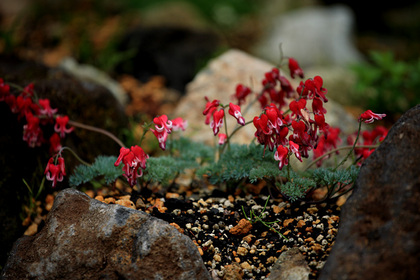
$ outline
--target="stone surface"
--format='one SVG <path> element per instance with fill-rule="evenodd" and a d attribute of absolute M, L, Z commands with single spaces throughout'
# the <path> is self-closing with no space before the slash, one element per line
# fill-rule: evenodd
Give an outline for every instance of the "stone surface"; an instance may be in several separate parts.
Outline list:
<path fill-rule="evenodd" d="M 279 46 L 281 44 L 284 55 L 295 57 L 303 68 L 314 65 L 343 65 L 356 62 L 362 59 L 361 55 L 357 50 L 353 41 L 354 17 L 351 10 L 342 4 L 329 7 L 314 6 L 302 8 L 279 14 L 270 21 L 265 28 L 266 32 L 261 39 L 255 46 L 253 52 L 256 55 L 277 64 L 280 56 Z"/>
<path fill-rule="evenodd" d="M 420 279 L 420 270 L 418 266 L 420 258 L 420 209 L 420 104 L 405 113 L 390 130 L 385 140 L 365 162 L 361 169 L 356 184 L 354 193 L 343 207 L 337 239 L 329 257 L 322 271 L 319 279 L 323 280 L 332 279 L 361 279 L 365 280 L 374 279 Z"/>
<path fill-rule="evenodd" d="M 305 260 L 305 257 L 302 255 L 297 247 L 294 247 L 282 253 L 272 268 L 269 277 L 268 275 L 268 280 L 302 280 L 309 279 L 310 268 Z"/>
<path fill-rule="evenodd" d="M 134 210 L 118 205 L 108 205 L 90 198 L 85 194 L 73 189 L 65 189 L 57 195 L 52 209 L 43 228 L 36 236 L 22 237 L 15 243 L 10 256 L 2 273 L 2 279 L 154 279 L 211 279 L 194 244 L 187 236 L 183 235 L 167 223 L 140 211 Z"/>
<path fill-rule="evenodd" d="M 205 142 L 208 144 L 213 144 L 215 138 L 210 127 L 204 124 L 205 117 L 202 113 L 206 105 L 205 95 L 211 100 L 218 99 L 224 104 L 234 101 L 232 98 L 237 84 L 241 83 L 252 88 L 256 92 L 260 92 L 262 88 L 261 83 L 265 73 L 270 71 L 274 66 L 266 61 L 260 59 L 239 50 L 231 49 L 209 62 L 206 68 L 205 68 L 198 73 L 192 82 L 188 84 L 186 94 L 179 103 L 173 115 L 183 117 L 189 122 L 189 128 L 183 133 L 198 141 Z M 323 105 L 328 112 L 325 116 L 327 121 L 330 125 L 340 127 L 343 132 L 347 134 L 352 133 L 357 129 L 357 123 L 353 117 L 349 114 L 338 104 L 329 98 L 329 101 Z M 255 127 L 251 124 L 238 131 L 238 132 L 232 140 L 237 143 L 248 144 L 254 139 Z M 254 103 L 247 112 L 242 111 L 245 121 L 249 121 L 262 112 L 259 103 Z M 237 121 L 228 115 L 228 128 L 231 132 L 237 125 Z M 298 80 L 291 80 L 287 72 L 282 72 L 288 78 L 295 87 L 299 84 Z M 246 108 L 252 97 L 248 95 L 246 104 L 241 107 Z"/>

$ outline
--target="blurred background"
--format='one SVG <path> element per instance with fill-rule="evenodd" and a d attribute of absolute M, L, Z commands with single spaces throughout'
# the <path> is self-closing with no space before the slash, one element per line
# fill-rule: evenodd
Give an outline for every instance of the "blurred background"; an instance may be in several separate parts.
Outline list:
<path fill-rule="evenodd" d="M 358 105 L 397 116 L 420 101 L 415 89 L 420 83 L 420 62 L 419 58 L 420 42 L 420 2 L 413 0 L 391 1 L 331 0 L 284 0 L 280 1 L 264 0 L 157 0 L 153 1 L 141 0 L 1 0 L 0 5 L 0 53 L 4 56 L 17 56 L 23 59 L 34 60 L 51 67 L 61 66 L 69 69 L 75 64 L 90 65 L 100 70 L 121 83 L 128 76 L 142 83 L 151 82 L 172 89 L 172 100 L 185 93 L 185 86 L 208 61 L 230 48 L 237 48 L 275 64 L 279 63 L 281 45 L 284 55 L 295 57 L 308 74 L 317 73 L 324 77 L 333 99 L 347 106 Z M 157 110 L 154 106 L 148 113 L 153 114 Z"/>

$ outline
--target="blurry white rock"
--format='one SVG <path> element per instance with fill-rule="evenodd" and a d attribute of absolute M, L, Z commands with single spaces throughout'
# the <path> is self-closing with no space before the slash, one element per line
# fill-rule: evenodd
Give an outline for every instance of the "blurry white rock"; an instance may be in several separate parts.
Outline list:
<path fill-rule="evenodd" d="M 197 74 L 193 81 L 188 84 L 186 89 L 186 93 L 179 103 L 172 117 L 182 117 L 188 121 L 188 129 L 183 133 L 196 141 L 212 144 L 217 140 L 209 126 L 204 124 L 205 117 L 202 113 L 206 105 L 205 96 L 211 101 L 218 98 L 222 104 L 227 104 L 230 102 L 236 103 L 232 98 L 238 83 L 241 83 L 252 88 L 256 92 L 260 92 L 262 88 L 261 82 L 264 77 L 264 73 L 269 72 L 274 66 L 267 62 L 252 56 L 242 51 L 231 49 L 209 62 L 207 66 Z M 338 104 L 332 100 L 327 94 L 329 101 L 323 105 L 327 109 L 326 120 L 331 126 L 338 127 L 345 133 L 352 133 L 357 127 L 357 121 Z M 234 143 L 249 144 L 254 138 L 255 128 L 253 124 L 250 124 L 238 131 L 232 139 Z M 246 122 L 251 121 L 256 116 L 260 115 L 261 111 L 260 105 L 257 101 L 244 116 Z M 235 119 L 228 114 L 228 110 L 226 110 L 228 125 L 228 131 L 231 132 L 238 125 Z M 288 73 L 282 72 L 290 81 L 295 88 L 300 81 L 290 79 Z M 247 103 L 241 106 L 243 111 L 253 96 L 247 96 Z M 328 90 L 328 85 L 324 83 L 324 85 Z M 224 126 L 220 131 L 224 133 Z"/>
<path fill-rule="evenodd" d="M 317 65 L 344 65 L 362 60 L 362 56 L 355 47 L 353 40 L 354 17 L 351 10 L 347 6 L 341 5 L 337 5 L 329 7 L 321 7 L 315 6 L 307 7 L 281 14 L 269 21 L 265 29 L 267 34 L 263 34 L 262 38 L 254 47 L 253 54 L 277 64 L 280 56 L 279 46 L 281 46 L 284 55 L 293 57 L 297 59 L 302 67 Z"/>

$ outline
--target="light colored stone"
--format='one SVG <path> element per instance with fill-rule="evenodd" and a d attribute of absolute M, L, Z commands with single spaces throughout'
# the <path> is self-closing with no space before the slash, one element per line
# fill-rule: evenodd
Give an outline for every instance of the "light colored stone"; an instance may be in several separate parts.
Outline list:
<path fill-rule="evenodd" d="M 362 60 L 362 56 L 357 50 L 352 40 L 354 24 L 354 17 L 351 10 L 347 7 L 343 5 L 334 5 L 336 6 L 326 7 L 316 6 L 306 7 L 279 14 L 273 18 L 265 27 L 266 33 L 259 42 L 255 45 L 253 53 L 258 56 L 274 63 L 278 63 L 280 55 L 279 47 L 281 46 L 284 55 L 293 57 L 297 59 L 303 67 L 315 65 L 344 65 Z"/>

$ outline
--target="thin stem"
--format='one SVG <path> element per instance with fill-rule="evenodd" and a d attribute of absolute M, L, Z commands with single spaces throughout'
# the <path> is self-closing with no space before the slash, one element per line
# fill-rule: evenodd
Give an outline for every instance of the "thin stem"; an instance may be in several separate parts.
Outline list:
<path fill-rule="evenodd" d="M 125 147 L 125 145 L 113 134 L 106 130 L 92 126 L 80 123 L 75 121 L 69 120 L 68 123 L 69 125 L 81 128 L 92 131 L 97 132 L 103 134 L 107 136 L 113 140 L 121 147 Z"/>
<path fill-rule="evenodd" d="M 379 146 L 377 145 L 359 145 L 355 146 L 353 145 L 349 145 L 347 146 L 343 146 L 336 149 L 330 151 L 324 154 L 311 162 L 304 170 L 305 171 L 307 170 L 313 165 L 324 158 L 325 157 L 338 151 L 346 149 L 365 148 L 376 148 Z"/>
<path fill-rule="evenodd" d="M 71 152 L 72 154 L 78 161 L 87 166 L 91 166 L 91 164 L 81 159 L 71 148 L 67 147 L 63 147 L 63 149 L 62 147 L 57 155 L 61 155 L 61 152 L 65 150 L 67 150 Z"/>
<path fill-rule="evenodd" d="M 359 124 L 359 126 L 357 136 L 353 144 L 353 147 L 352 148 L 344 159 L 335 167 L 333 171 L 336 171 L 339 166 L 340 166 L 345 163 L 354 150 L 359 138 L 360 134 L 362 121 L 360 119 Z"/>
<path fill-rule="evenodd" d="M 230 138 L 228 132 L 227 121 L 226 114 L 223 115 L 224 120 L 224 124 L 226 137 L 226 142 L 224 146 L 227 144 L 229 151 L 230 149 Z M 224 149 L 224 148 L 223 146 L 223 148 L 222 153 Z"/>

